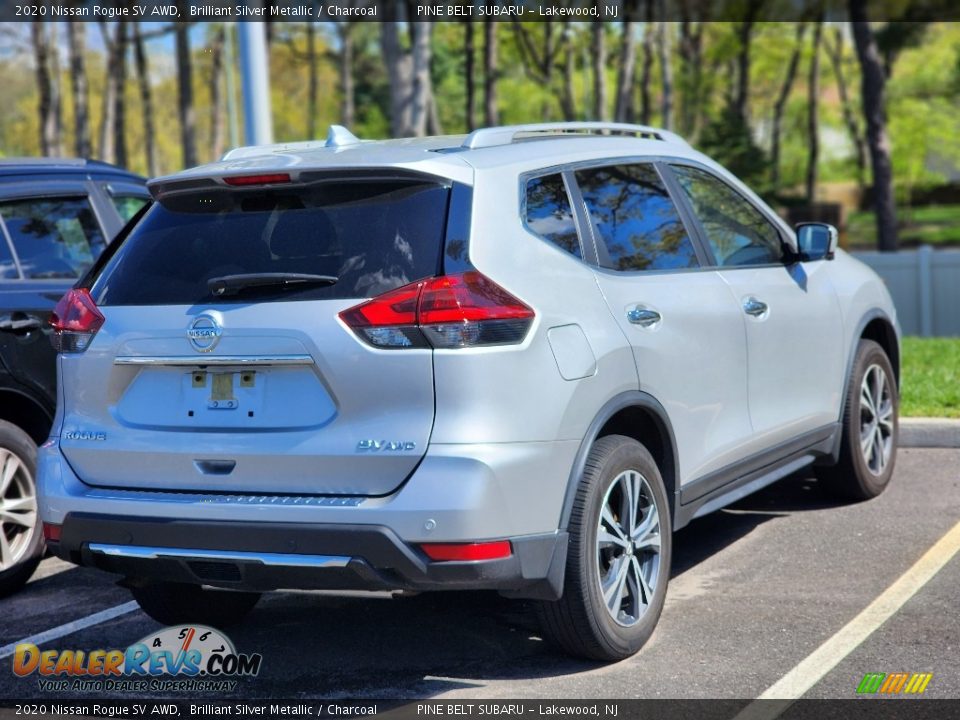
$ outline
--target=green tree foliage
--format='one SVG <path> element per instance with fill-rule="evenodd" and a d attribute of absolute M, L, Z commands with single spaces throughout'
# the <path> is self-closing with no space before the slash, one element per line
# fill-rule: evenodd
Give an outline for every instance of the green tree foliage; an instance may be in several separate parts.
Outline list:
<path fill-rule="evenodd" d="M 759 189 L 768 191 L 772 112 L 796 38 L 793 23 L 756 22 L 751 29 L 750 76 L 747 120 L 731 110 L 736 90 L 738 54 L 742 46 L 737 23 L 670 23 L 670 61 L 673 66 L 673 110 L 676 127 L 695 144 Z M 878 43 L 889 72 L 887 107 L 897 189 L 902 201 L 915 191 L 955 178 L 960 167 L 960 135 L 956 131 L 960 99 L 960 23 L 899 23 L 877 28 Z M 595 39 L 589 23 L 528 23 L 518 29 L 512 22 L 497 23 L 497 105 L 501 123 L 515 123 L 595 118 L 596 75 L 591 52 Z M 304 140 L 311 125 L 322 138 L 328 124 L 341 122 L 340 49 L 336 28 L 321 23 L 316 36 L 316 117 L 308 123 L 309 66 L 305 25 L 296 23 L 274 23 L 270 73 L 275 134 L 278 141 Z M 28 25 L 4 27 L 4 52 L 0 56 L 4 101 L 0 106 L 0 154 L 10 156 L 39 154 L 38 99 Z M 351 128 L 360 138 L 388 137 L 390 96 L 377 23 L 362 22 L 352 27 L 355 119 Z M 430 71 L 440 124 L 446 133 L 466 132 L 466 70 L 463 24 L 451 21 L 434 25 Z M 147 41 L 160 173 L 178 171 L 181 162 L 174 55 L 169 34 Z M 840 107 L 832 64 L 823 59 L 820 74 L 820 182 L 856 181 L 854 145 Z M 806 114 L 810 55 L 807 43 L 799 60 L 799 70 L 783 108 L 779 194 L 800 194 L 807 154 Z M 190 34 L 199 161 L 215 160 L 209 141 L 212 126 L 211 79 L 214 62 L 209 48 L 217 25 L 211 24 Z M 146 173 L 144 122 L 132 55 L 124 91 L 129 166 Z M 102 119 L 106 64 L 97 27 L 87 27 L 86 66 L 90 89 L 90 126 L 96 144 Z M 607 115 L 613 116 L 624 27 L 619 22 L 604 26 Z M 851 107 L 860 108 L 859 69 L 845 23 L 827 23 L 830 34 L 838 28 L 847 35 L 841 58 Z M 659 33 L 658 22 L 648 29 L 645 16 L 638 20 L 634 80 L 630 95 L 634 117 L 640 119 L 643 40 L 647 32 Z M 662 62 L 655 51 L 646 91 L 650 99 L 650 124 L 661 125 Z M 59 80 L 63 107 L 63 148 L 73 148 L 73 112 L 67 64 L 62 62 Z M 482 124 L 484 27 L 476 24 L 474 78 L 476 122 Z M 62 53 L 66 53 L 66 32 L 59 32 Z"/>

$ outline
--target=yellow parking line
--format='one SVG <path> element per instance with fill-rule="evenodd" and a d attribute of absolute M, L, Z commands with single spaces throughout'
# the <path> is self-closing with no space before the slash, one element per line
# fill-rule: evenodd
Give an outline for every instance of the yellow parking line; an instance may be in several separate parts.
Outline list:
<path fill-rule="evenodd" d="M 758 701 L 776 700 L 781 702 L 755 702 L 748 706 L 737 716 L 736 720 L 769 720 L 778 716 L 795 700 L 800 698 L 892 616 L 951 560 L 960 550 L 960 521 L 943 536 L 911 567 L 852 620 L 758 697 Z"/>

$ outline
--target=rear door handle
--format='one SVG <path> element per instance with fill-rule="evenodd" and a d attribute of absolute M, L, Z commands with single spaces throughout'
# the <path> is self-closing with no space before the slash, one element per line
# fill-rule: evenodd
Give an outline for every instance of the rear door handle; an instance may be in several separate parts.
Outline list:
<path fill-rule="evenodd" d="M 626 315 L 629 322 L 644 327 L 651 327 L 661 321 L 662 317 L 660 313 L 654 310 L 640 306 L 637 306 L 627 311 Z"/>
<path fill-rule="evenodd" d="M 19 332 L 41 328 L 42 324 L 38 318 L 29 316 L 22 313 L 15 313 L 12 315 L 6 315 L 0 316 L 0 331 Z"/>
<path fill-rule="evenodd" d="M 762 316 L 764 314 L 768 311 L 768 305 L 754 297 L 751 296 L 744 301 L 743 305 L 743 309 L 746 314 L 756 317 Z"/>

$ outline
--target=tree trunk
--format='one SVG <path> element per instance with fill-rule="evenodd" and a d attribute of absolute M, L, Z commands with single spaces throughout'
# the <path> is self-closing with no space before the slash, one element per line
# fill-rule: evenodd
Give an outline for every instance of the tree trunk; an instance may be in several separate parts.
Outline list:
<path fill-rule="evenodd" d="M 564 23 L 564 61 L 563 82 L 561 98 L 561 107 L 565 121 L 573 121 L 577 118 L 574 82 L 574 78 L 576 71 L 576 50 L 574 40 L 574 29 L 571 21 L 567 19 Z"/>
<path fill-rule="evenodd" d="M 307 87 L 307 108 L 306 137 L 310 139 L 317 139 L 317 115 L 318 93 L 317 59 L 316 40 L 316 30 L 314 22 L 307 22 L 305 26 L 306 40 L 306 58 L 308 82 Z"/>
<path fill-rule="evenodd" d="M 704 22 L 691 22 L 685 19 L 680 25 L 680 35 L 679 52 L 681 63 L 680 77 L 683 88 L 680 121 L 680 131 L 689 139 L 697 135 L 702 120 L 703 94 L 703 36 Z"/>
<path fill-rule="evenodd" d="M 443 128 L 439 115 L 439 110 L 435 95 L 431 93 L 429 100 L 427 123 L 427 133 L 431 135 L 444 135 Z"/>
<path fill-rule="evenodd" d="M 662 125 L 665 130 L 673 130 L 673 80 L 671 54 L 671 47 L 669 23 L 661 21 L 659 31 L 659 48 L 662 89 L 662 101 L 661 105 Z M 666 6 L 664 0 L 660 0 L 661 16 L 666 17 Z"/>
<path fill-rule="evenodd" d="M 399 40 L 396 13 L 395 9 L 389 6 L 385 11 L 385 18 L 380 27 L 382 54 L 387 70 L 390 88 L 390 111 L 391 133 L 393 137 L 403 137 L 409 134 L 410 101 L 410 90 L 412 86 L 412 59 L 402 51 Z"/>
<path fill-rule="evenodd" d="M 413 100 L 411 118 L 411 128 L 415 136 L 422 136 L 426 134 L 429 113 L 432 100 L 432 89 L 430 72 L 432 23 L 427 22 L 411 23 L 413 35 L 413 39 L 411 51 L 413 63 Z"/>
<path fill-rule="evenodd" d="M 843 31 L 839 27 L 834 31 L 835 42 L 832 46 L 828 39 L 824 44 L 833 68 L 844 121 L 850 135 L 851 141 L 854 147 L 857 172 L 857 183 L 862 192 L 865 187 L 866 169 L 866 151 L 864 137 L 856 118 L 850 98 L 843 66 Z"/>
<path fill-rule="evenodd" d="M 92 156 L 89 110 L 89 91 L 84 59 L 85 45 L 85 24 L 81 22 L 66 22 L 66 27 L 68 38 L 70 73 L 73 103 L 75 150 L 77 157 L 86 158 Z"/>
<path fill-rule="evenodd" d="M 116 58 L 115 43 L 110 33 L 109 23 L 100 20 L 99 25 L 105 50 L 105 68 L 104 89 L 101 99 L 101 121 L 99 129 L 99 159 L 105 162 L 111 163 L 115 162 L 114 142 L 115 138 L 113 131 L 116 106 L 115 101 L 116 91 L 115 72 Z"/>
<path fill-rule="evenodd" d="M 144 124 L 144 147 L 146 155 L 147 170 L 149 177 L 155 177 L 159 171 L 157 159 L 152 90 L 150 82 L 149 72 L 140 23 L 133 23 L 133 31 L 134 53 L 137 72 L 138 87 Z"/>
<path fill-rule="evenodd" d="M 466 94 L 465 115 L 465 123 L 467 132 L 472 132 L 475 128 L 476 109 L 475 86 L 475 54 L 473 24 L 470 19 L 463 21 L 465 60 L 465 90 Z"/>
<path fill-rule="evenodd" d="M 38 91 L 38 106 L 40 137 L 40 150 L 42 155 L 48 157 L 59 154 L 59 139 L 57 135 L 57 125 L 58 103 L 51 70 L 51 54 L 57 51 L 55 47 L 51 47 L 50 39 L 45 21 L 32 21 L 31 26 L 31 37 L 34 53 L 36 78 Z"/>
<path fill-rule="evenodd" d="M 592 44 L 594 88 L 593 120 L 603 121 L 608 119 L 607 112 L 606 63 L 607 58 L 606 53 L 605 24 L 600 21 L 594 21 L 592 25 Z"/>
<path fill-rule="evenodd" d="M 194 167 L 197 163 L 196 146 L 196 127 L 192 83 L 192 61 L 190 56 L 189 33 L 189 25 L 182 23 L 175 29 L 178 99 L 178 117 L 181 131 L 182 161 L 185 168 Z M 185 12 L 182 6 L 180 12 Z"/>
<path fill-rule="evenodd" d="M 346 21 L 338 23 L 337 27 L 341 48 L 339 67 L 339 83 L 341 96 L 340 113 L 341 124 L 350 129 L 355 124 L 355 98 L 353 69 L 354 57 L 353 31 L 354 27 L 352 22 Z"/>
<path fill-rule="evenodd" d="M 127 65 L 126 61 L 127 49 L 127 36 L 128 26 L 127 22 L 119 21 L 117 25 L 115 42 L 114 82 L 116 87 L 113 98 L 115 108 L 113 115 L 113 126 L 115 162 L 122 167 L 126 167 L 128 163 L 126 140 L 125 90 Z"/>
<path fill-rule="evenodd" d="M 498 66 L 497 23 L 487 18 L 484 22 L 484 125 L 489 126 L 499 125 L 498 95 L 497 88 L 499 71 Z M 488 6 L 495 4 L 488 1 Z"/>
<path fill-rule="evenodd" d="M 53 107 L 54 149 L 57 156 L 62 156 L 64 152 L 63 139 L 63 96 L 61 88 L 61 74 L 58 29 L 58 23 L 50 22 L 51 70 L 51 83 Z"/>
<path fill-rule="evenodd" d="M 759 10 L 759 3 L 748 3 L 745 20 L 739 24 L 738 31 L 739 48 L 736 59 L 737 71 L 737 82 L 734 92 L 733 101 L 736 112 L 748 123 L 749 119 L 750 58 L 751 43 L 756 14 Z"/>
<path fill-rule="evenodd" d="M 771 148 L 771 181 L 773 192 L 780 191 L 780 164 L 782 121 L 785 108 L 794 83 L 801 53 L 807 23 L 798 23 L 796 27 L 796 37 L 793 51 L 788 62 L 786 74 L 773 108 Z"/>
<path fill-rule="evenodd" d="M 211 54 L 210 94 L 211 98 L 210 139 L 211 157 L 214 161 L 222 156 L 225 142 L 225 124 L 223 87 L 224 75 L 224 49 L 226 37 L 226 32 L 222 23 L 215 31 L 212 43 Z M 316 87 L 315 52 L 311 48 L 310 75 L 310 100 L 308 104 L 308 125 L 315 125 L 316 107 Z M 308 32 L 311 36 L 314 32 L 314 23 L 307 23 Z M 315 134 L 311 132 L 307 137 L 314 138 Z"/>
<path fill-rule="evenodd" d="M 431 53 L 430 48 L 431 24 L 424 22 L 408 23 L 412 38 L 410 51 L 401 49 L 394 8 L 385 12 L 395 17 L 387 17 L 381 24 L 381 43 L 390 81 L 391 113 L 391 130 L 395 137 L 422 136 L 426 134 L 432 96 L 429 69 Z"/>
<path fill-rule="evenodd" d="M 820 84 L 819 80 L 820 70 L 819 56 L 823 25 L 823 17 L 822 12 L 814 25 L 812 44 L 812 52 L 809 75 L 808 88 L 808 153 L 805 195 L 808 203 L 813 203 L 815 199 L 819 153 L 819 124 L 818 113 Z"/>
<path fill-rule="evenodd" d="M 650 125 L 652 112 L 652 104 L 650 90 L 650 83 L 652 74 L 653 56 L 653 32 L 654 28 L 653 15 L 653 0 L 646 0 L 646 21 L 644 25 L 644 31 L 642 48 L 643 52 L 643 60 L 641 68 L 640 87 L 640 99 L 641 103 L 640 120 L 643 125 Z"/>
<path fill-rule="evenodd" d="M 867 138 L 873 174 L 873 201 L 876 213 L 878 249 L 882 251 L 895 251 L 897 247 L 897 220 L 892 175 L 891 148 L 886 128 L 885 105 L 884 95 L 886 79 L 882 61 L 868 20 L 866 8 L 867 0 L 850 0 L 849 9 L 855 45 L 861 69 L 862 81 L 861 90 L 863 110 L 867 129 Z"/>
<path fill-rule="evenodd" d="M 636 48 L 636 37 L 637 23 L 631 19 L 623 22 L 623 36 L 621 40 L 614 118 L 618 122 L 633 122 L 635 113 L 633 101 L 633 94 Z"/>

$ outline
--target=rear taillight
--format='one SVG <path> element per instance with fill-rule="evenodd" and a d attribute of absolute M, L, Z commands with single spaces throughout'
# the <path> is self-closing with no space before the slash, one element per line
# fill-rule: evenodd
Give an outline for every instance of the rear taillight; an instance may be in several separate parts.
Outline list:
<path fill-rule="evenodd" d="M 393 290 L 340 313 L 341 319 L 365 341 L 378 348 L 395 349 L 421 347 L 431 347 L 444 349 L 519 343 L 523 340 L 534 318 L 533 310 L 501 287 L 477 271 L 462 273 L 418 281 Z"/>
<path fill-rule="evenodd" d="M 58 302 L 51 315 L 49 322 L 53 329 L 51 342 L 55 350 L 62 353 L 79 353 L 85 351 L 105 320 L 95 304 L 87 289 L 71 289 Z"/>

